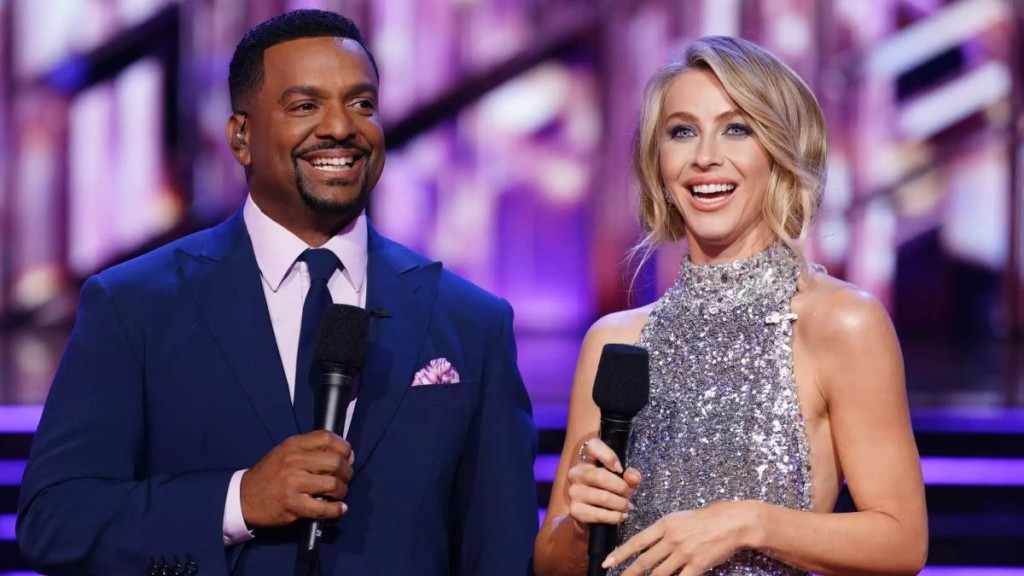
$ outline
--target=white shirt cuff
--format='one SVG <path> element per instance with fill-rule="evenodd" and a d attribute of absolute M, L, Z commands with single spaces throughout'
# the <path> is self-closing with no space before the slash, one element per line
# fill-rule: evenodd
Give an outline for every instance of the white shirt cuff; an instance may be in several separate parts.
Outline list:
<path fill-rule="evenodd" d="M 253 533 L 247 528 L 242 511 L 241 502 L 240 487 L 242 476 L 248 469 L 236 471 L 231 478 L 228 489 L 225 504 L 222 529 L 224 546 L 229 546 L 245 542 L 254 538 Z"/>

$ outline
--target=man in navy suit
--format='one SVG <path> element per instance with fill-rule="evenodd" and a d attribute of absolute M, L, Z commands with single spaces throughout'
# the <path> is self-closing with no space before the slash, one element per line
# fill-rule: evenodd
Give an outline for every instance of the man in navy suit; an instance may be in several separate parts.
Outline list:
<path fill-rule="evenodd" d="M 318 564 L 324 576 L 477 574 L 520 576 L 528 571 L 537 522 L 532 467 L 536 444 L 530 404 L 518 371 L 509 305 L 375 232 L 364 214 L 368 198 L 384 167 L 384 140 L 377 109 L 378 72 L 362 36 L 351 21 L 334 13 L 306 10 L 281 15 L 250 30 L 234 51 L 229 78 L 233 110 L 226 138 L 247 179 L 250 193 L 243 207 L 225 222 L 91 277 L 82 288 L 77 320 L 47 400 L 22 487 L 17 528 L 21 548 L 35 570 L 52 574 L 100 575 L 199 574 L 291 575 L 297 572 L 297 552 L 310 518 L 326 523 Z M 304 299 L 318 280 L 334 302 L 361 306 L 372 312 L 368 355 L 345 436 L 311 429 L 313 417 L 300 345 Z"/>

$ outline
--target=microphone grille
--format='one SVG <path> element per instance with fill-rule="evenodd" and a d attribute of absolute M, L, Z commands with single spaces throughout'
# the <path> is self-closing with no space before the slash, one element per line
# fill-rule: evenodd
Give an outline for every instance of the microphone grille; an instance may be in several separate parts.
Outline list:
<path fill-rule="evenodd" d="M 369 332 L 369 314 L 365 309 L 355 306 L 343 304 L 331 304 L 328 309 L 321 324 L 313 360 L 322 372 L 340 371 L 352 374 L 359 372 L 363 367 L 367 355 Z"/>
<path fill-rule="evenodd" d="M 602 351 L 593 389 L 593 399 L 602 412 L 621 415 L 632 418 L 647 404 L 650 384 L 648 352 L 644 348 L 625 344 L 606 344 Z"/>

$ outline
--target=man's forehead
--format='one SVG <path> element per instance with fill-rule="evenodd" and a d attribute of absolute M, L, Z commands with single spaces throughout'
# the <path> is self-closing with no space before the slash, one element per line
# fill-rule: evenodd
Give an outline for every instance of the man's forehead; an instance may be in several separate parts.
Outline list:
<path fill-rule="evenodd" d="M 267 49 L 264 54 L 264 75 L 261 91 L 271 90 L 270 96 L 277 98 L 283 87 L 295 85 L 332 84 L 367 84 L 376 87 L 378 81 L 367 54 L 358 42 L 348 38 L 317 37 L 299 39 L 281 43 Z"/>
<path fill-rule="evenodd" d="M 328 37 L 314 37 L 300 38 L 281 42 L 267 48 L 263 55 L 265 65 L 275 62 L 307 58 L 311 53 L 318 52 L 332 51 L 338 54 L 349 54 L 359 56 L 366 60 L 366 64 L 369 65 L 369 60 L 362 46 L 355 39 L 340 37 Z"/>

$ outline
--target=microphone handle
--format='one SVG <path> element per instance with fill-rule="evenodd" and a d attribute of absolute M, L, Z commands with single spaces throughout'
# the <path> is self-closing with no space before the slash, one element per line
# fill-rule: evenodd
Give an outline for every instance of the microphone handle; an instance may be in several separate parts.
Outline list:
<path fill-rule="evenodd" d="M 591 524 L 588 545 L 588 576 L 604 576 L 608 571 L 600 566 L 605 557 L 614 549 L 617 539 L 617 526 L 606 524 Z M 600 426 L 600 439 L 615 452 L 624 470 L 626 466 L 626 454 L 631 428 L 632 418 L 615 415 L 608 415 L 602 414 Z"/>
<path fill-rule="evenodd" d="M 352 388 L 353 378 L 340 372 L 327 372 L 322 374 L 320 390 L 322 391 L 324 411 L 321 420 L 319 414 L 315 428 L 334 431 L 339 434 L 343 433 L 347 415 L 347 409 Z M 306 539 L 305 550 L 308 554 L 318 552 L 322 531 L 319 520 L 313 519 L 310 524 Z M 322 496 L 315 497 L 323 501 Z"/>

